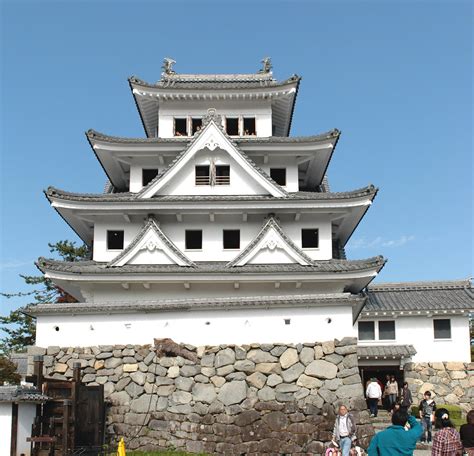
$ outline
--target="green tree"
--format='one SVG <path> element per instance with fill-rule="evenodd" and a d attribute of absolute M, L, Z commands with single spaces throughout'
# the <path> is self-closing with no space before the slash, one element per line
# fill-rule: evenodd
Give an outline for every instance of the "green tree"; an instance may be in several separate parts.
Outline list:
<path fill-rule="evenodd" d="M 16 351 L 25 351 L 27 346 L 35 344 L 35 320 L 22 312 L 21 308 L 9 312 L 11 313 L 7 316 L 0 316 L 0 330 L 4 332 L 0 343 L 0 353 L 4 355 Z M 34 305 L 45 303 L 76 302 L 74 298 L 56 285 L 50 280 L 41 275 L 37 276 L 32 276 L 20 275 L 26 284 L 30 285 L 34 288 L 30 292 L 7 293 L 0 293 L 0 295 L 7 299 L 30 297 L 31 301 L 27 305 Z M 67 241 L 60 241 L 54 244 L 48 244 L 51 252 L 57 254 L 63 261 L 75 261 L 88 258 L 89 254 L 89 249 L 86 245 L 76 246 L 75 242 Z"/>
<path fill-rule="evenodd" d="M 6 357 L 0 355 L 0 385 L 2 385 L 6 382 L 12 384 L 19 384 L 21 380 L 21 376 L 16 373 L 16 365 Z"/>

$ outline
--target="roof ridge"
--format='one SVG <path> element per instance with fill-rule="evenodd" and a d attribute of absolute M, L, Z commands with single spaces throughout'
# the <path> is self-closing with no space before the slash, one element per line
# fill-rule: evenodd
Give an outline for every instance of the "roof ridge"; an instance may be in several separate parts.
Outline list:
<path fill-rule="evenodd" d="M 396 290 L 401 291 L 410 291 L 420 289 L 444 289 L 467 288 L 471 288 L 472 286 L 470 279 L 461 279 L 457 280 L 431 281 L 396 282 L 392 282 L 373 284 L 368 287 L 368 292 L 375 291 L 379 292 Z"/>

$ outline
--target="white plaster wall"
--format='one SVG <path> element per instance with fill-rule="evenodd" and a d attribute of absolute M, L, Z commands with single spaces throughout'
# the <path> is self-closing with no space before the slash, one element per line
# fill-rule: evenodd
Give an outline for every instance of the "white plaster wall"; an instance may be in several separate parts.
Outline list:
<path fill-rule="evenodd" d="M 434 338 L 433 321 L 432 317 L 421 316 L 399 317 L 395 319 L 396 341 L 360 341 L 359 345 L 385 345 L 412 344 L 418 353 L 411 359 L 415 362 L 432 362 L 449 361 L 470 362 L 469 327 L 468 317 L 443 315 L 441 314 L 439 318 L 451 318 L 451 340 L 440 340 Z M 389 316 L 380 319 L 383 320 L 390 320 Z M 357 324 L 353 327 L 357 332 Z M 364 321 L 369 321 L 369 319 L 364 319 Z"/>
<path fill-rule="evenodd" d="M 295 157 L 273 157 L 269 156 L 267 164 L 261 164 L 258 166 L 270 176 L 270 168 L 286 168 L 286 185 L 282 187 L 289 192 L 295 192 L 299 191 L 298 168 Z"/>
<path fill-rule="evenodd" d="M 272 115 L 271 104 L 268 100 L 257 101 L 253 100 L 245 102 L 241 101 L 227 102 L 208 101 L 204 102 L 200 101 L 183 103 L 177 102 L 162 102 L 160 105 L 158 130 L 159 128 L 159 137 L 166 138 L 174 137 L 173 126 L 173 118 L 190 116 L 195 117 L 205 117 L 209 108 L 214 108 L 219 115 L 226 117 L 236 117 L 241 115 L 256 118 L 256 128 L 257 136 L 267 137 L 272 135 Z"/>
<path fill-rule="evenodd" d="M 189 343 L 197 346 L 202 345 L 265 343 L 300 343 L 329 340 L 355 335 L 352 323 L 352 310 L 350 306 L 339 306 L 302 309 L 287 308 L 283 309 L 191 312 L 171 312 L 140 314 L 87 315 L 49 317 L 41 316 L 37 318 L 37 334 L 36 345 L 43 347 L 50 345 L 69 346 L 92 346 L 102 344 L 151 344 L 154 338 L 172 338 L 175 342 Z M 286 325 L 284 320 L 290 318 L 290 324 Z M 54 331 L 54 326 L 59 326 L 59 331 Z"/>
<path fill-rule="evenodd" d="M 160 222 L 160 226 L 163 231 L 181 251 L 193 261 L 230 261 L 236 256 L 250 243 L 260 230 L 263 224 L 263 217 L 259 220 L 243 222 L 240 216 L 224 216 L 216 215 L 216 222 L 210 222 L 208 217 L 187 217 L 181 222 L 171 222 L 167 220 Z M 301 247 L 301 228 L 319 228 L 319 249 L 304 249 L 305 253 L 314 260 L 324 260 L 332 258 L 332 244 L 331 223 L 328 216 L 320 215 L 304 216 L 297 222 L 282 222 L 282 228 L 297 246 Z M 107 230 L 124 230 L 124 249 L 130 244 L 143 226 L 137 223 L 108 224 L 104 222 L 97 222 L 94 227 L 94 251 L 93 260 L 98 261 L 110 261 L 122 252 L 115 250 L 107 250 Z M 203 229 L 203 249 L 186 251 L 185 246 L 185 230 Z M 241 250 L 229 250 L 223 248 L 223 229 L 240 229 L 240 244 Z"/>
<path fill-rule="evenodd" d="M 18 410 L 17 452 L 18 455 L 23 454 L 26 456 L 30 456 L 31 443 L 26 441 L 27 437 L 31 437 L 31 428 L 35 418 L 36 414 L 36 404 L 26 403 L 20 403 Z"/>
<path fill-rule="evenodd" d="M 10 455 L 11 445 L 12 418 L 12 403 L 0 403 L 0 429 L 1 433 L 0 440 L 0 455 L 5 456 Z"/>

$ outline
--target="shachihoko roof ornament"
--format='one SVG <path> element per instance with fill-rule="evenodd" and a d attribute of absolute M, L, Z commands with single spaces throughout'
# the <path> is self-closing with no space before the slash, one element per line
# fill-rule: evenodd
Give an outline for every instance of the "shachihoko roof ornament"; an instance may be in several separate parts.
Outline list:
<path fill-rule="evenodd" d="M 165 57 L 163 61 L 162 70 L 163 70 L 162 75 L 163 76 L 167 75 L 176 74 L 172 67 L 177 62 L 173 59 L 168 57 Z"/>

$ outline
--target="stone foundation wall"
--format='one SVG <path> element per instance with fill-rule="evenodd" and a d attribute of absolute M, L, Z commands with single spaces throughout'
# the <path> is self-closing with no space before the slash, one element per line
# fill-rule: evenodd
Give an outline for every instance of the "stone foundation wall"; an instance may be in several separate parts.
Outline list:
<path fill-rule="evenodd" d="M 340 341 L 293 345 L 255 344 L 244 346 L 195 347 L 184 345 L 180 347 L 191 352 L 193 360 L 182 357 L 160 357 L 154 348 L 149 346 L 105 346 L 85 348 L 33 347 L 30 354 L 44 354 L 44 369 L 46 375 L 62 379 L 71 379 L 73 362 L 81 362 L 83 368 L 83 382 L 87 384 L 103 384 L 107 402 L 107 430 L 110 441 L 114 442 L 123 436 L 129 449 L 164 449 L 172 447 L 194 452 L 231 455 L 236 454 L 323 454 L 330 439 L 338 404 L 345 403 L 356 417 L 360 445 L 366 447 L 373 433 L 366 407 L 358 368 L 355 338 L 346 338 Z"/>
<path fill-rule="evenodd" d="M 474 408 L 474 363 L 448 362 L 436 362 L 432 363 L 409 363 L 404 365 L 405 377 L 412 392 L 415 405 L 419 404 L 423 397 L 424 392 L 429 390 L 434 394 L 435 402 L 440 403 L 458 405 L 466 412 Z"/>

